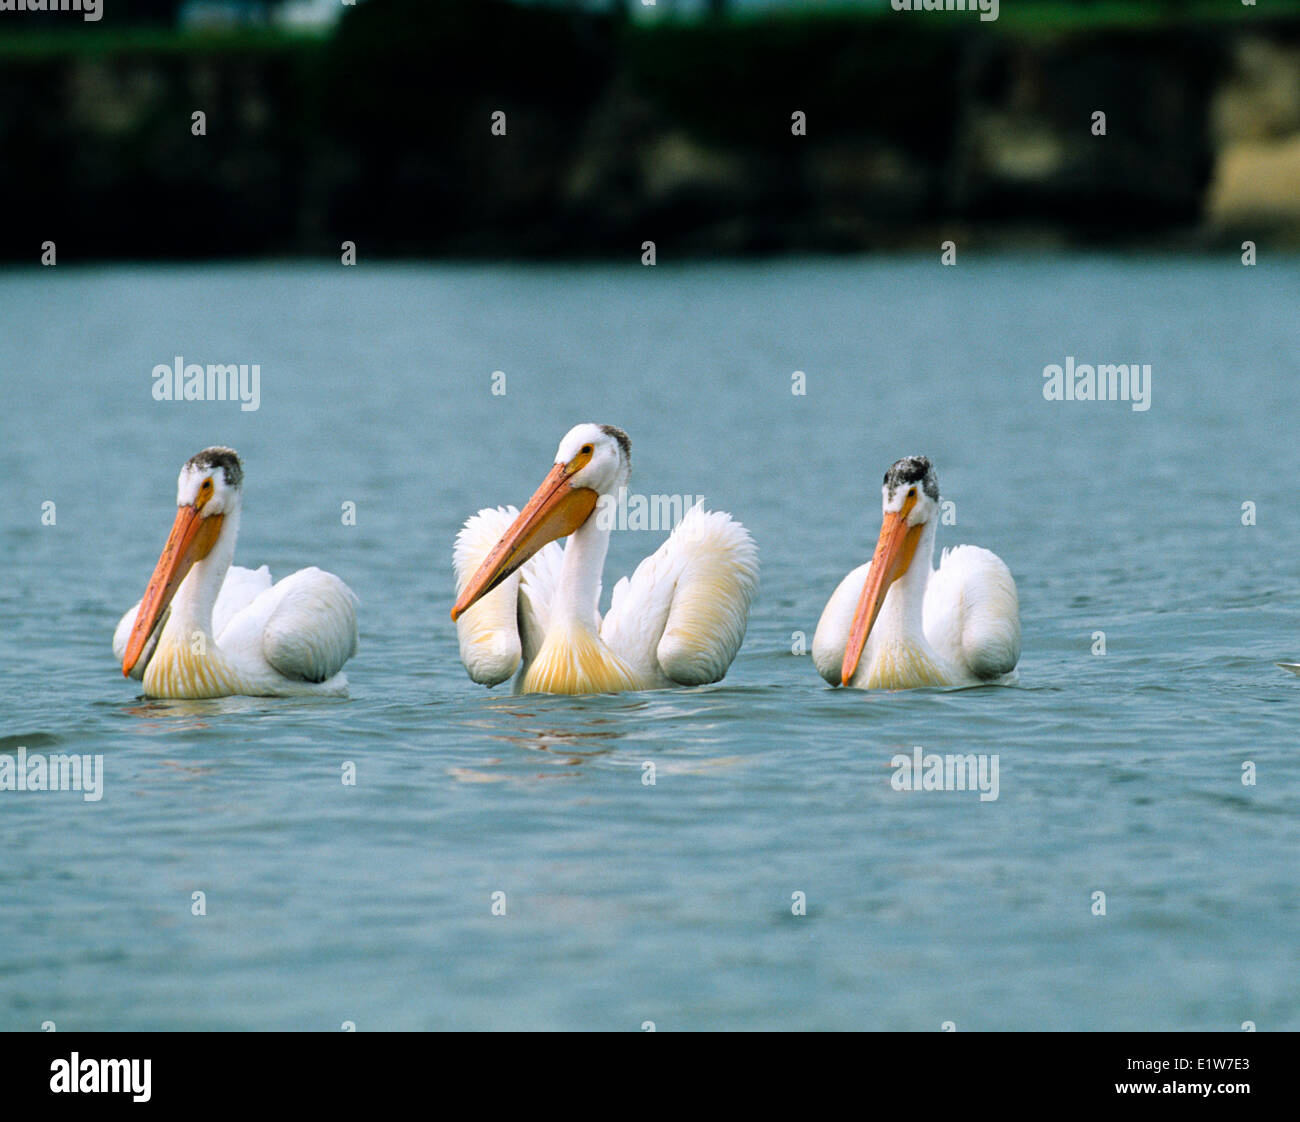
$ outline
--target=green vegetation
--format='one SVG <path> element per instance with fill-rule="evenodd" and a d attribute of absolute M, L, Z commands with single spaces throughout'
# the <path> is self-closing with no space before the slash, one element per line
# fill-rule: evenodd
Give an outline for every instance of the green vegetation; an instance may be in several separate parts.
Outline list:
<path fill-rule="evenodd" d="M 1025 29 L 1070 31 L 1096 29 L 1182 26 L 1198 23 L 1241 23 L 1300 14 L 1300 0 L 1260 0 L 1253 6 L 1242 5 L 1239 0 L 1000 0 L 999 18 L 985 27 L 1003 33 Z M 859 4 L 829 5 L 806 10 L 747 9 L 730 14 L 727 21 L 736 26 L 779 20 L 797 19 L 810 22 L 852 19 L 866 22 L 910 16 L 916 13 L 895 13 L 884 0 L 879 6 L 865 7 Z M 923 20 L 932 24 L 956 24 L 969 27 L 972 17 L 970 12 L 923 12 Z M 685 15 L 674 22 L 692 27 L 706 21 Z"/>
<path fill-rule="evenodd" d="M 998 20 L 985 24 L 968 12 L 897 13 L 886 4 L 866 7 L 856 4 L 791 10 L 749 9 L 731 12 L 726 18 L 668 15 L 654 23 L 625 22 L 622 34 L 631 51 L 653 56 L 665 40 L 679 47 L 694 37 L 713 48 L 724 38 L 741 43 L 750 36 L 759 52 L 763 41 L 796 41 L 831 30 L 876 34 L 894 24 L 908 36 L 929 31 L 963 31 L 1004 36 L 1072 31 L 1256 23 L 1263 26 L 1275 18 L 1300 16 L 1300 0 L 1261 0 L 1254 6 L 1222 0 L 1001 0 Z M 255 52 L 317 49 L 330 35 L 282 28 L 180 31 L 156 23 L 122 26 L 121 21 L 90 24 L 73 21 L 54 29 L 0 28 L 0 58 L 47 58 L 53 56 L 147 52 L 170 53 Z M 366 35 L 368 27 L 392 28 L 394 12 L 401 9 L 407 37 L 418 40 L 422 34 L 483 24 L 485 19 L 508 20 L 520 46 L 538 56 L 529 36 L 563 14 L 535 4 L 502 12 L 503 0 L 427 0 L 416 7 L 399 0 L 373 0 L 347 12 L 343 27 Z M 502 34 L 498 43 L 506 49 L 511 38 Z"/>
<path fill-rule="evenodd" d="M 1183 27 L 1200 24 L 1265 23 L 1274 17 L 1300 15 L 1300 0 L 1260 0 L 1256 6 L 1246 6 L 1235 0 L 1098 0 L 1083 3 L 1066 0 L 1045 0 L 1027 3 L 1022 0 L 1002 0 L 998 23 L 1007 32 L 1047 32 L 1136 28 Z"/>

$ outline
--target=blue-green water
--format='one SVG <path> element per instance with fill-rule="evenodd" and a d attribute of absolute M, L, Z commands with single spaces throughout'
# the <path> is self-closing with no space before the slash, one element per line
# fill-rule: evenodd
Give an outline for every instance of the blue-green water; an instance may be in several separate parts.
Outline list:
<path fill-rule="evenodd" d="M 680 267 L 294 266 L 17 270 L 0 274 L 0 657 L 0 752 L 103 754 L 104 796 L 0 791 L 0 1029 L 359 1028 L 657 1028 L 1176 1029 L 1300 1028 L 1298 681 L 1272 662 L 1300 656 L 1300 516 L 1295 505 L 1299 263 L 1094 258 L 981 261 L 969 255 L 954 269 L 929 258 Z M 526 500 L 570 425 L 586 419 L 622 425 L 632 436 L 634 491 L 703 494 L 749 526 L 762 549 L 763 581 L 745 645 L 725 682 L 708 688 L 595 698 L 515 698 L 473 685 L 459 666 L 451 607 L 450 543 L 462 519 L 482 506 Z M 116 618 L 140 596 L 171 522 L 179 464 L 214 442 L 238 447 L 247 468 L 238 562 L 283 574 L 312 563 L 339 573 L 360 596 L 362 640 L 348 701 L 150 702 L 122 677 L 108 647 Z M 874 694 L 828 690 L 796 647 L 843 573 L 867 559 L 879 525 L 879 478 L 892 460 L 927 453 L 957 514 L 939 544 L 978 543 L 1006 558 L 1019 584 L 1025 641 L 1018 688 Z M 154 401 L 152 369 L 174 360 L 261 364 L 261 407 Z M 918 745 L 931 752 L 998 754 L 1000 796 L 893 790 L 889 758 Z M 1042 369 L 1065 360 L 1152 364 L 1151 405 L 1044 401 Z M 659 545 L 662 533 L 616 533 L 605 585 Z"/>

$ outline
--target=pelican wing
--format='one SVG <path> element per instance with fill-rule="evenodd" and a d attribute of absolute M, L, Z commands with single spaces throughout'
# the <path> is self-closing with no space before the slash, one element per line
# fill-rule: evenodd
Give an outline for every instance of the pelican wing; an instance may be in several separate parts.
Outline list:
<path fill-rule="evenodd" d="M 232 565 L 228 571 L 214 606 L 213 617 L 213 633 L 219 635 L 233 616 L 244 609 L 260 594 L 273 586 L 271 577 L 266 565 L 254 570 Z M 138 602 L 123 615 L 114 632 L 112 648 L 115 659 L 120 662 L 124 659 L 127 645 L 140 606 Z M 157 640 L 170 614 L 170 608 L 160 619 L 154 633 L 131 673 L 132 678 L 141 681 Z"/>
<path fill-rule="evenodd" d="M 540 646 L 549 621 L 549 609 L 558 580 L 563 553 L 557 543 L 549 543 L 515 573 L 461 614 L 456 623 L 461 659 L 473 681 L 492 687 L 508 679 L 524 663 L 531 660 Z M 484 509 L 468 519 L 456 538 L 453 557 L 458 597 L 489 553 L 516 518 L 519 510 L 510 506 Z"/>
<path fill-rule="evenodd" d="M 297 571 L 263 591 L 241 610 L 234 613 L 217 636 L 218 646 L 230 652 L 259 652 L 269 666 L 286 679 L 315 683 L 324 682 L 338 674 L 358 647 L 357 610 L 358 598 L 338 576 L 313 567 Z"/>
<path fill-rule="evenodd" d="M 274 585 L 268 567 L 264 565 L 255 570 L 232 565 L 228 571 L 213 609 L 213 635 L 220 636 L 232 618 Z"/>
<path fill-rule="evenodd" d="M 976 546 L 963 545 L 943 551 L 940 564 L 927 583 L 923 609 L 923 623 L 926 639 L 941 656 L 980 679 L 992 680 L 1008 674 L 1016 667 L 1020 652 L 1020 628 L 1016 585 L 1006 564 L 992 552 Z"/>
<path fill-rule="evenodd" d="M 636 671 L 660 685 L 699 685 L 721 680 L 737 654 L 744 638 L 750 604 L 758 586 L 758 551 L 748 531 L 724 512 L 706 512 L 698 505 L 690 509 L 661 547 L 614 587 L 611 606 L 601 626 L 601 639 Z"/>
<path fill-rule="evenodd" d="M 124 661 L 129 638 L 142 601 L 138 601 L 121 618 L 115 629 L 112 641 L 112 651 L 115 659 L 119 664 Z M 142 680 L 158 638 L 170 614 L 170 607 L 161 617 L 139 658 L 130 673 L 130 677 L 138 681 Z"/>
<path fill-rule="evenodd" d="M 815 631 L 811 652 L 815 668 L 827 682 L 835 686 L 841 685 L 843 661 L 854 614 L 870 571 L 870 561 L 851 571 L 839 584 L 826 604 Z"/>

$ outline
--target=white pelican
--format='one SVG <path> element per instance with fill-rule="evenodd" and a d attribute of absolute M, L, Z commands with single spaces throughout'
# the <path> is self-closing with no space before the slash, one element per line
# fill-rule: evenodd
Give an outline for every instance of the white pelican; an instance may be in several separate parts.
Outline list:
<path fill-rule="evenodd" d="M 197 454 L 183 466 L 178 477 L 177 514 L 169 537 L 141 601 L 123 616 L 114 633 L 113 650 L 127 676 L 142 680 L 146 695 L 158 698 L 211 698 L 238 695 L 267 696 L 338 695 L 346 693 L 347 680 L 340 670 L 357 649 L 356 596 L 340 578 L 316 568 L 302 569 L 273 585 L 266 566 L 253 570 L 231 566 L 238 529 L 243 471 L 239 456 L 230 448 L 212 447 Z"/>
<path fill-rule="evenodd" d="M 457 535 L 454 556 L 458 598 L 450 616 L 456 621 L 462 661 L 474 681 L 492 687 L 516 673 L 515 693 L 597 693 L 705 684 L 721 680 L 741 646 L 758 577 L 757 549 L 749 533 L 726 513 L 704 511 L 698 504 L 688 511 L 663 545 L 616 585 L 603 623 L 598 611 L 603 566 L 609 542 L 613 505 L 630 472 L 630 441 L 625 433 L 609 425 L 579 424 L 559 444 L 555 464 L 521 513 L 512 507 L 480 510 Z M 569 537 L 563 551 L 554 541 Z"/>
<path fill-rule="evenodd" d="M 1017 590 L 1007 565 L 987 549 L 965 545 L 944 551 L 937 571 L 932 565 L 940 493 L 934 471 L 926 457 L 908 457 L 895 462 L 884 476 L 882 527 L 872 560 L 851 572 L 838 586 L 824 609 L 813 640 L 812 655 L 817 670 L 829 683 L 864 689 L 901 689 L 925 686 L 959 686 L 1012 681 L 1021 648 Z"/>

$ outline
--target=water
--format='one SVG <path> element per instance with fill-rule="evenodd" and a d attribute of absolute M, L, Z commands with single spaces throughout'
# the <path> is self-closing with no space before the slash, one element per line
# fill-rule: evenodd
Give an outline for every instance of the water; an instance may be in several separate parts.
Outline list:
<path fill-rule="evenodd" d="M 1300 683 L 1272 661 L 1300 657 L 1294 470 L 1299 262 L 1076 258 L 1024 261 L 967 257 L 953 270 L 927 258 L 637 267 L 368 266 L 290 265 L 11 271 L 0 275 L 0 536 L 5 558 L 0 594 L 0 751 L 102 753 L 105 797 L 0 792 L 0 1029 L 83 1029 L 496 1028 L 701 1029 L 1160 1029 L 1299 1029 L 1295 711 Z M 515 698 L 471 684 L 456 658 L 449 556 L 455 529 L 479 506 L 525 500 L 548 468 L 560 435 L 580 419 L 620 424 L 633 436 L 633 490 L 704 494 L 748 525 L 762 548 L 763 584 L 743 650 L 724 683 L 709 688 L 594 698 Z M 170 524 L 180 463 L 213 442 L 237 446 L 246 465 L 239 561 L 283 574 L 312 563 L 341 574 L 361 597 L 362 643 L 347 701 L 146 702 L 115 666 L 108 645 L 117 616 L 140 596 Z M 930 455 L 957 516 L 939 543 L 977 542 L 1005 557 L 1019 582 L 1024 630 L 1020 687 L 868 695 L 827 689 L 797 646 L 841 575 L 870 556 L 885 466 L 913 451 Z M 153 401 L 151 369 L 180 354 L 188 361 L 260 363 L 261 407 Z M 918 744 L 930 751 L 998 754 L 1000 797 L 893 791 L 889 758 Z M 1152 364 L 1152 406 L 1044 401 L 1041 369 L 1065 360 Z M 659 544 L 660 533 L 616 534 L 605 586 Z"/>

